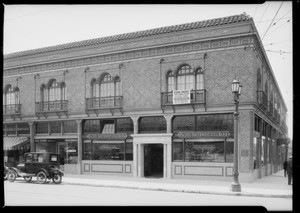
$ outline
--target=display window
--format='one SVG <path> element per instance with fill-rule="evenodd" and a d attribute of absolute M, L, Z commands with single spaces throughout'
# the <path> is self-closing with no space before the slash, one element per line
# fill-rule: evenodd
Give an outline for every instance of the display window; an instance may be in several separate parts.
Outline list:
<path fill-rule="evenodd" d="M 205 142 L 193 141 L 184 141 L 180 142 L 178 140 L 177 142 L 173 142 L 173 161 L 196 162 L 233 162 L 233 142 L 229 141 L 209 141 Z"/>
<path fill-rule="evenodd" d="M 92 140 L 84 140 L 83 143 L 83 160 L 133 160 L 133 149 L 132 142 L 118 141 L 112 141 Z"/>

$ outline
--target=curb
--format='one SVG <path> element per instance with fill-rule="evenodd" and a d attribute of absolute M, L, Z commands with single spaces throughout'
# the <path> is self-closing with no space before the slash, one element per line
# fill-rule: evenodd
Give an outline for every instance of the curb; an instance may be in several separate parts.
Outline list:
<path fill-rule="evenodd" d="M 150 187 L 129 186 L 119 185 L 97 184 L 93 183 L 82 183 L 66 182 L 62 182 L 62 183 L 70 185 L 80 185 L 85 186 L 104 187 L 109 187 L 116 188 L 131 189 L 146 190 L 157 191 L 176 192 L 186 193 L 205 194 L 221 195 L 240 196 L 258 197 L 271 198 L 291 198 L 294 196 L 292 195 L 288 195 L 268 194 L 251 193 L 243 192 L 218 192 L 197 190 L 179 189 L 172 189 L 157 187 L 158 188 Z"/>

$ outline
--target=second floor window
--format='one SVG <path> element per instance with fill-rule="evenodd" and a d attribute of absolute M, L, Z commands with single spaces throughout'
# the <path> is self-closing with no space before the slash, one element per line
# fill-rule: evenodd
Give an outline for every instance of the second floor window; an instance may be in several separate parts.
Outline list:
<path fill-rule="evenodd" d="M 4 89 L 3 100 L 3 105 L 11 105 L 20 104 L 19 92 L 19 88 L 18 87 L 14 87 L 10 85 L 9 85 Z"/>
<path fill-rule="evenodd" d="M 59 82 L 55 80 L 50 80 L 47 85 L 44 85 L 44 84 L 41 86 L 42 102 L 55 101 L 63 100 L 67 100 L 66 95 L 66 86 L 64 82 Z"/>
<path fill-rule="evenodd" d="M 100 79 L 98 81 L 94 79 L 91 83 L 91 97 L 95 98 L 96 97 L 107 97 L 120 96 L 120 78 L 117 76 L 113 77 L 109 74 L 107 73 L 100 77 Z"/>
<path fill-rule="evenodd" d="M 167 74 L 167 88 L 168 92 L 172 92 L 174 90 L 188 90 L 186 89 L 193 90 L 203 90 L 204 88 L 204 75 L 202 69 L 200 68 L 194 70 L 191 66 L 190 66 L 186 64 L 181 66 L 180 66 L 176 73 L 169 71 Z"/>

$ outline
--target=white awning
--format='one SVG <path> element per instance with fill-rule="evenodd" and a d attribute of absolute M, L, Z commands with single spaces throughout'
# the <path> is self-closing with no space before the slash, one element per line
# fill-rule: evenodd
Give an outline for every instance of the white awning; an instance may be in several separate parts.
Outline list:
<path fill-rule="evenodd" d="M 26 144 L 27 143 L 29 143 L 29 138 L 27 137 L 4 137 L 3 140 L 3 149 L 6 150 L 12 150 L 19 149 L 19 147 Z"/>

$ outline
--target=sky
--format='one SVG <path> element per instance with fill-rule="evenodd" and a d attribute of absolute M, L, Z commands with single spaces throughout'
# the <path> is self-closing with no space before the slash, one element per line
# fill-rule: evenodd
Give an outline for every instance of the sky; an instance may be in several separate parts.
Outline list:
<path fill-rule="evenodd" d="M 240 14 L 244 12 L 253 18 L 257 29 L 261 38 L 273 71 L 283 97 L 288 109 L 287 115 L 288 137 L 293 139 L 293 78 L 292 53 L 293 49 L 292 38 L 292 1 L 268 1 L 262 4 L 224 4 L 220 5 L 216 4 L 182 4 L 178 5 L 174 4 L 122 5 L 80 5 L 54 4 L 48 5 L 44 4 L 40 5 L 4 5 L 4 29 L 3 52 L 5 54 L 66 43 L 144 30 L 216 18 Z"/>

